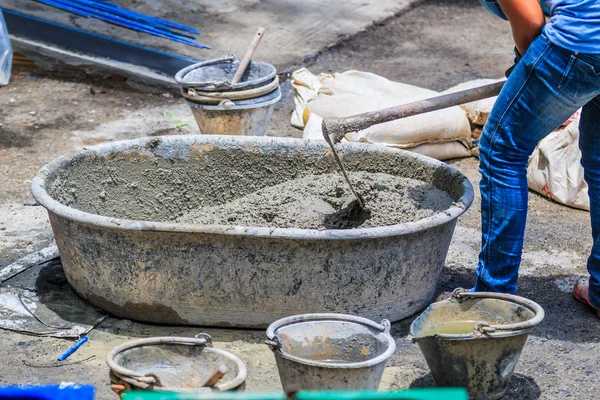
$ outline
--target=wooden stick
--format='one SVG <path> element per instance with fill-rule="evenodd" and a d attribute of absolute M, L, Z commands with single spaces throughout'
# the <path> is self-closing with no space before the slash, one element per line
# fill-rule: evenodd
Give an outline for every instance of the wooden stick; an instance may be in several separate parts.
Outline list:
<path fill-rule="evenodd" d="M 216 372 L 215 372 L 204 386 L 207 387 L 214 387 L 223 376 L 226 375 L 229 370 L 227 366 L 223 365 L 221 365 Z"/>
<path fill-rule="evenodd" d="M 258 29 L 250 45 L 247 49 L 236 71 L 232 80 L 232 84 L 238 83 L 241 79 L 249 63 L 265 32 L 265 28 L 258 28 Z"/>

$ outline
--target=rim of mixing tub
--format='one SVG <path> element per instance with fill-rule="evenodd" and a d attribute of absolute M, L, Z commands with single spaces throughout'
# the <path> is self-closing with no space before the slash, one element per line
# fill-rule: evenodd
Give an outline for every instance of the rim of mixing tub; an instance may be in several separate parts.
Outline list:
<path fill-rule="evenodd" d="M 436 214 L 420 220 L 393 225 L 368 228 L 338 229 L 319 230 L 313 229 L 191 224 L 135 220 L 105 216 L 82 211 L 65 205 L 52 198 L 46 191 L 46 180 L 52 177 L 53 173 L 75 160 L 90 156 L 105 156 L 120 151 L 153 149 L 162 145 L 181 142 L 187 145 L 239 149 L 262 148 L 285 143 L 295 144 L 294 148 L 310 146 L 327 154 L 331 151 L 325 141 L 302 139 L 271 137 L 253 137 L 218 135 L 169 135 L 105 143 L 85 148 L 68 156 L 61 156 L 42 167 L 35 176 L 32 183 L 32 193 L 37 202 L 50 212 L 62 217 L 81 223 L 110 229 L 158 232 L 174 232 L 217 235 L 259 237 L 301 240 L 356 240 L 406 235 L 436 227 L 452 221 L 464 213 L 473 202 L 474 194 L 470 181 L 456 169 L 440 161 L 419 154 L 393 148 L 363 143 L 340 143 L 338 148 L 341 155 L 349 155 L 356 153 L 378 153 L 401 152 L 426 164 L 446 170 L 451 174 L 461 177 L 462 196 L 448 208 Z"/>

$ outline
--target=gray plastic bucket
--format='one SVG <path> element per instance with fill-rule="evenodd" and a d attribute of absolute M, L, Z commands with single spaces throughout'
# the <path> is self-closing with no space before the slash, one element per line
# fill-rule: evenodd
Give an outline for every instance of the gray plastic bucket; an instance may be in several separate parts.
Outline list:
<path fill-rule="evenodd" d="M 197 123 L 202 134 L 238 135 L 239 136 L 264 136 L 276 103 L 281 99 L 281 92 L 278 87 L 275 91 L 263 96 L 251 99 L 235 101 L 227 101 L 223 102 L 219 105 L 212 105 L 195 103 L 189 100 L 185 99 L 186 104 L 190 106 Z"/>
<path fill-rule="evenodd" d="M 379 324 L 364 318 L 341 314 L 305 314 L 281 319 L 270 325 L 267 330 L 267 343 L 274 352 L 282 386 L 286 392 L 298 390 L 377 390 L 387 362 L 396 349 L 395 342 L 389 333 L 390 325 L 388 319 Z"/>
<path fill-rule="evenodd" d="M 438 386 L 449 387 L 456 386 L 468 388 L 470 399 L 481 400 L 492 400 L 501 398 L 507 389 L 514 370 L 529 334 L 544 318 L 544 311 L 537 303 L 524 298 L 508 294 L 455 291 L 450 299 L 432 304 L 411 325 L 410 332 L 423 354 Z"/>

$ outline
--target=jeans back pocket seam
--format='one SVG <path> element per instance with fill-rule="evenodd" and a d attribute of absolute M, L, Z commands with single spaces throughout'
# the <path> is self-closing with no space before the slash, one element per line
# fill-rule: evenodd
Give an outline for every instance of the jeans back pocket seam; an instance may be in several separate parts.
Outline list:
<path fill-rule="evenodd" d="M 599 77 L 600 77 L 600 60 L 597 60 L 598 64 L 596 65 L 589 61 L 589 55 L 585 55 L 579 54 L 578 58 L 578 62 L 582 63 L 586 65 L 593 71 L 593 75 Z"/>
<path fill-rule="evenodd" d="M 577 100 L 565 89 L 566 83 L 569 77 L 578 58 L 577 58 L 576 54 L 572 54 L 570 58 L 569 62 L 565 71 L 558 86 L 558 90 L 566 97 L 574 103 L 577 103 Z"/>

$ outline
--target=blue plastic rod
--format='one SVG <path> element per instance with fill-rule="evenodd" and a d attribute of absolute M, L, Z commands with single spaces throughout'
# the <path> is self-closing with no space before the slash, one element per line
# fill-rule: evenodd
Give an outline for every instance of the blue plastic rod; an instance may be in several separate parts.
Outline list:
<path fill-rule="evenodd" d="M 116 4 L 104 1 L 96 0 L 71 0 L 74 2 L 91 5 L 108 11 L 112 11 L 120 14 L 123 16 L 128 16 L 133 19 L 137 19 L 148 22 L 148 21 L 152 21 L 156 24 L 180 30 L 197 34 L 201 32 L 194 28 L 163 19 L 123 8 Z"/>
<path fill-rule="evenodd" d="M 200 32 L 195 29 L 176 24 L 177 28 L 167 21 L 118 7 L 119 6 L 108 5 L 104 3 L 99 3 L 92 0 L 72 0 L 69 2 L 100 10 L 109 12 L 111 14 L 149 25 L 166 30 L 173 33 L 194 39 L 194 37 L 178 32 L 172 31 L 175 30 L 182 31 L 186 33 L 193 33 L 200 34 Z"/>
<path fill-rule="evenodd" d="M 85 337 L 80 338 L 75 344 L 64 353 L 60 356 L 59 356 L 57 360 L 60 361 L 64 361 L 80 347 L 85 343 L 88 341 L 88 336 L 83 336 Z"/>
<path fill-rule="evenodd" d="M 35 0 L 38 2 L 79 15 L 93 18 L 141 32 L 199 48 L 211 48 L 209 46 L 199 42 L 188 39 L 190 36 L 174 32 L 169 29 L 154 26 L 114 14 L 116 8 L 112 8 L 111 11 L 105 11 L 94 7 L 99 4 L 94 2 L 94 5 L 87 5 L 77 0 L 72 1 L 64 0 Z"/>
<path fill-rule="evenodd" d="M 132 21 L 114 14 L 81 4 L 79 4 L 75 1 L 61 0 L 38 0 L 36 1 L 87 17 L 91 17 L 95 18 L 136 30 L 145 31 L 148 33 L 159 35 L 165 35 L 161 37 L 170 37 L 170 33 L 165 32 L 151 27 L 147 27 L 134 21 Z M 173 38 L 177 38 L 175 35 Z"/>

